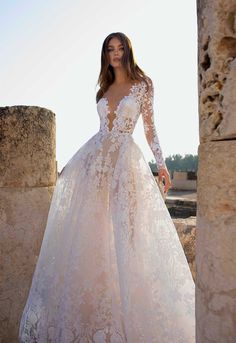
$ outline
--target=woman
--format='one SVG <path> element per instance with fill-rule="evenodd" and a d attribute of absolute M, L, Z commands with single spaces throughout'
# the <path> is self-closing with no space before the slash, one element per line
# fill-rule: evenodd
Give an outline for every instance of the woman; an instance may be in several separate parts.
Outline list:
<path fill-rule="evenodd" d="M 175 228 L 159 189 L 150 169 L 140 149 L 134 141 L 132 135 L 136 122 L 141 114 L 143 120 L 145 135 L 156 160 L 160 180 L 165 177 L 165 192 L 167 192 L 171 182 L 163 157 L 155 128 L 153 106 L 153 85 L 151 80 L 137 65 L 134 61 L 131 43 L 127 36 L 120 32 L 107 35 L 102 47 L 101 68 L 99 79 L 100 88 L 97 94 L 97 109 L 100 119 L 100 130 L 82 146 L 69 161 L 58 178 L 50 207 L 46 229 L 27 301 L 21 319 L 19 337 L 19 342 L 108 343 L 177 343 L 195 343 L 194 284 L 190 270 Z"/>

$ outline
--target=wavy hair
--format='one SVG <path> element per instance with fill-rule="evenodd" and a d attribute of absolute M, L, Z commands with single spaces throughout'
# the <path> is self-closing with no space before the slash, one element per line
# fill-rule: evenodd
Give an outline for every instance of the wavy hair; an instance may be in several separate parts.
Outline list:
<path fill-rule="evenodd" d="M 118 38 L 124 48 L 124 51 L 121 62 L 126 72 L 127 76 L 130 80 L 139 81 L 144 81 L 147 85 L 148 89 L 148 83 L 146 80 L 147 76 L 143 70 L 139 67 L 135 61 L 132 47 L 130 39 L 122 32 L 113 32 L 106 37 L 102 45 L 101 56 L 101 67 L 97 83 L 100 87 L 96 95 L 96 103 L 102 97 L 112 83 L 114 82 L 115 76 L 113 68 L 109 63 L 108 48 L 109 41 L 114 37 Z"/>

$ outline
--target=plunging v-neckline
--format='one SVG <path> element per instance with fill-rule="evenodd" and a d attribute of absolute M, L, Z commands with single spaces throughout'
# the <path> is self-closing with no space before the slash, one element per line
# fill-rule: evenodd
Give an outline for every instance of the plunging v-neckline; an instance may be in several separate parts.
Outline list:
<path fill-rule="evenodd" d="M 131 95 L 134 87 L 138 84 L 138 82 L 134 82 L 136 83 L 133 83 L 129 90 L 128 94 L 123 96 L 117 103 L 117 104 L 113 113 L 111 113 L 110 108 L 108 97 L 104 96 L 100 99 L 104 99 L 106 102 L 107 126 L 109 132 L 111 132 L 112 131 L 114 126 L 114 122 L 117 118 L 118 111 L 122 101 Z M 109 113 L 110 114 L 115 114 L 115 116 L 113 120 L 111 122 L 112 126 L 111 129 L 109 128 L 110 118 L 108 118 Z"/>

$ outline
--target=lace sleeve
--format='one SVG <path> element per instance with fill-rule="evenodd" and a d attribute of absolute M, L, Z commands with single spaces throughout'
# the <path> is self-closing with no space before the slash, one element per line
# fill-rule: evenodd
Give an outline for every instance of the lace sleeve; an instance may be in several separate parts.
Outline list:
<path fill-rule="evenodd" d="M 150 78 L 147 78 L 149 88 L 147 91 L 147 86 L 145 86 L 145 90 L 143 96 L 142 95 L 141 108 L 141 113 L 143 121 L 144 130 L 147 141 L 152 151 L 156 161 L 158 171 L 161 167 L 166 168 L 166 164 L 165 163 L 157 134 L 155 125 L 154 120 L 154 112 L 153 105 L 154 93 L 154 89 L 152 81 Z"/>

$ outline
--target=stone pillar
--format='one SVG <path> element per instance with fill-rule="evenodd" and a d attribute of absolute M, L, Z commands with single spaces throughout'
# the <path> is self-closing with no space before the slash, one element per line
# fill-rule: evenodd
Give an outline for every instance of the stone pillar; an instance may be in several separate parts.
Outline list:
<path fill-rule="evenodd" d="M 198 70 L 200 144 L 198 150 L 199 159 L 197 180 L 197 187 L 196 256 L 196 307 L 197 343 L 236 343 L 236 337 L 236 58 L 236 0 L 197 0 L 198 28 Z"/>
<path fill-rule="evenodd" d="M 57 169 L 55 157 L 55 115 L 50 110 L 34 106 L 0 107 L 0 228 L 0 267 L 1 271 L 0 286 L 0 343 L 17 342 L 19 322 L 27 297 L 44 232 L 51 200 L 57 176 Z"/>

